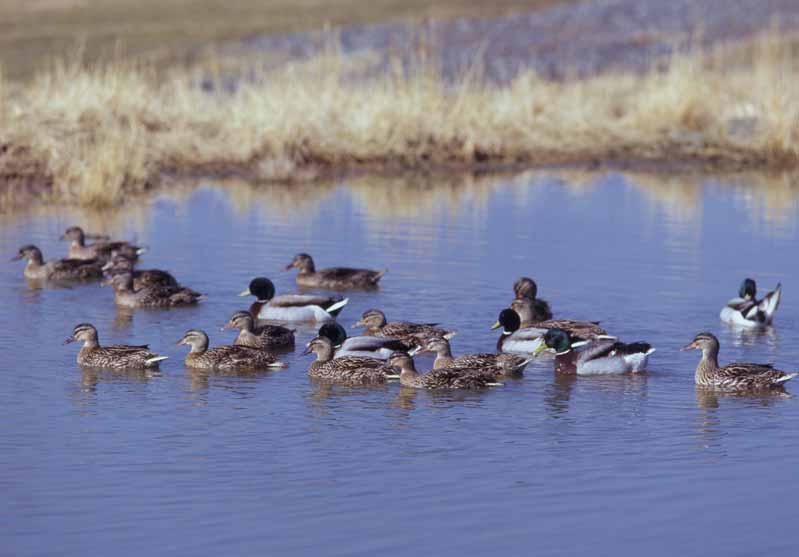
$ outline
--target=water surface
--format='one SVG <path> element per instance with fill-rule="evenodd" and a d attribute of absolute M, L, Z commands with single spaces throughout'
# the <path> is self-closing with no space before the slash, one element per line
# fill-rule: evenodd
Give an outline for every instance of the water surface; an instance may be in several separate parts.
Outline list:
<path fill-rule="evenodd" d="M 197 309 L 117 312 L 109 289 L 94 285 L 32 291 L 22 278 L 22 264 L 1 265 L 0 353 L 5 358 L 0 383 L 0 483 L 4 497 L 0 553 L 14 556 L 99 554 L 450 555 L 499 553 L 549 555 L 597 554 L 698 555 L 793 555 L 799 535 L 786 526 L 796 508 L 799 404 L 794 396 L 719 397 L 696 391 L 692 380 L 698 354 L 677 352 L 700 329 L 715 332 L 722 342 L 721 360 L 771 361 L 790 370 L 799 362 L 797 274 L 797 191 L 790 179 L 750 177 L 732 179 L 574 173 L 487 179 L 362 180 L 292 189 L 204 183 L 121 211 L 97 215 L 66 209 L 30 210 L 0 221 L 0 252 L 10 257 L 21 244 L 36 243 L 47 257 L 61 256 L 67 247 L 56 239 L 68 225 L 79 224 L 152 246 L 141 266 L 169 269 L 186 284 L 209 295 Z M 395 384 L 382 388 L 323 387 L 306 377 L 308 357 L 288 353 L 289 369 L 269 373 L 212 375 L 185 370 L 176 340 L 189 328 L 205 328 L 214 344 L 233 340 L 218 328 L 246 302 L 236 296 L 254 275 L 270 275 L 280 292 L 294 291 L 293 275 L 279 271 L 298 250 L 314 254 L 319 266 L 346 264 L 391 269 L 378 293 L 353 293 L 340 321 L 348 328 L 368 307 L 381 307 L 390 318 L 440 322 L 459 331 L 452 348 L 458 353 L 493 350 L 497 336 L 488 328 L 511 298 L 512 280 L 523 274 L 533 276 L 558 317 L 595 319 L 625 340 L 647 340 L 657 348 L 647 375 L 597 378 L 556 378 L 547 359 L 530 366 L 524 378 L 481 393 L 408 392 Z M 87 372 L 75 365 L 77 347 L 60 345 L 76 322 L 94 322 L 104 343 L 146 343 L 169 357 L 160 374 Z M 718 323 L 718 311 L 747 275 L 766 288 L 782 281 L 786 290 L 774 329 L 762 335 L 743 334 Z M 299 330 L 300 345 L 311 338 L 312 330 Z"/>

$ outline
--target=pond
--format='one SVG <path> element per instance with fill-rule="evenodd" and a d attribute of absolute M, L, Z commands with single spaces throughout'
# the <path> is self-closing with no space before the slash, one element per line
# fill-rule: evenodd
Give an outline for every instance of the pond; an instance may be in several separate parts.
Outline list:
<path fill-rule="evenodd" d="M 122 312 L 115 308 L 111 291 L 95 283 L 65 288 L 30 289 L 18 261 L 0 266 L 0 352 L 4 359 L 0 405 L 3 424 L 0 476 L 5 505 L 0 553 L 18 556 L 95 554 L 406 555 L 632 553 L 652 555 L 793 555 L 799 538 L 787 525 L 796 508 L 799 462 L 797 380 L 787 385 L 787 394 L 770 396 L 712 396 L 692 384 L 698 353 L 677 351 L 703 329 L 720 337 L 722 361 L 773 362 L 787 371 L 799 367 L 798 190 L 790 176 L 655 176 L 639 173 L 573 171 L 490 177 L 359 178 L 327 185 L 283 187 L 203 182 L 101 214 L 66 208 L 31 208 L 0 220 L 0 252 L 11 257 L 22 244 L 36 243 L 48 258 L 63 257 L 68 246 L 57 238 L 72 224 L 148 245 L 141 267 L 164 268 L 209 298 L 193 309 Z M 390 319 L 439 322 L 459 332 L 452 343 L 455 354 L 494 350 L 497 334 L 488 328 L 512 298 L 511 283 L 522 274 L 534 277 L 557 317 L 597 320 L 625 341 L 646 340 L 656 347 L 647 373 L 627 377 L 555 377 L 551 359 L 543 356 L 529 366 L 524 377 L 480 393 L 409 392 L 395 383 L 379 388 L 348 388 L 315 384 L 305 375 L 311 356 L 284 354 L 288 369 L 258 374 L 206 374 L 184 368 L 185 348 L 174 344 L 189 327 L 207 330 L 213 344 L 232 342 L 233 333 L 218 331 L 232 313 L 250 302 L 236 296 L 255 275 L 272 277 L 280 294 L 295 291 L 294 274 L 280 270 L 301 250 L 313 254 L 319 266 L 347 265 L 389 269 L 378 292 L 352 292 L 339 320 L 348 329 L 366 308 L 381 307 Z M 159 373 L 96 373 L 76 366 L 77 345 L 61 346 L 76 323 L 94 322 L 104 343 L 146 343 L 168 357 Z M 764 290 L 782 281 L 785 293 L 772 330 L 747 335 L 720 324 L 717 313 L 748 275 Z M 298 329 L 298 347 L 314 336 L 311 328 Z M 419 368 L 430 369 L 430 357 L 419 357 Z"/>

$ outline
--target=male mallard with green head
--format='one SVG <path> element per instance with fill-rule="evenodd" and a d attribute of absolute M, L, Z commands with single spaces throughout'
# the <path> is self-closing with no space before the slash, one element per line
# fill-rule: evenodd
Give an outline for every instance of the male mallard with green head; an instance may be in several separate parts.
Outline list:
<path fill-rule="evenodd" d="M 543 344 L 536 349 L 535 355 L 546 350 L 555 354 L 555 371 L 559 373 L 583 375 L 604 375 L 608 374 L 637 373 L 645 370 L 650 356 L 655 350 L 647 342 L 623 343 L 613 339 L 597 339 L 578 341 L 572 338 L 567 331 L 560 329 L 549 329 L 543 337 Z"/>
<path fill-rule="evenodd" d="M 275 287 L 270 279 L 263 277 L 257 277 L 252 279 L 247 289 L 240 293 L 239 296 L 256 296 L 256 301 L 251 305 L 249 310 L 254 319 L 293 322 L 324 322 L 333 321 L 348 302 L 347 298 L 295 294 L 275 296 Z"/>
<path fill-rule="evenodd" d="M 739 290 L 739 297 L 730 300 L 720 313 L 721 320 L 739 326 L 753 328 L 769 326 L 772 322 L 773 317 L 779 305 L 781 296 L 781 284 L 777 284 L 776 288 L 770 292 L 761 300 L 756 300 L 756 282 L 750 278 L 746 278 L 742 283 Z"/>

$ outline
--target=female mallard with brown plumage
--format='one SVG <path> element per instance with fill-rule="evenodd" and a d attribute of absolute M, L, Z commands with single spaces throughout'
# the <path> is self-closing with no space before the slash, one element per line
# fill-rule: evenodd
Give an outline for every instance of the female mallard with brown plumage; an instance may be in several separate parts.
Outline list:
<path fill-rule="evenodd" d="M 495 381 L 495 372 L 479 369 L 447 368 L 435 370 L 422 374 L 417 371 L 412 357 L 407 352 L 395 352 L 390 357 L 387 363 L 400 369 L 400 382 L 402 386 L 423 389 L 479 389 L 498 385 Z"/>
<path fill-rule="evenodd" d="M 523 327 L 527 323 L 539 322 L 549 320 L 553 318 L 549 303 L 547 301 L 537 298 L 538 287 L 534 280 L 528 277 L 521 277 L 514 283 L 513 287 L 515 298 L 529 301 L 529 315 L 526 319 L 522 317 Z"/>
<path fill-rule="evenodd" d="M 333 321 L 348 302 L 346 298 L 296 294 L 275 296 L 275 287 L 270 279 L 263 277 L 257 277 L 251 281 L 248 288 L 238 296 L 247 296 L 254 295 L 257 300 L 251 305 L 249 310 L 254 319 L 294 322 L 324 322 Z"/>
<path fill-rule="evenodd" d="M 695 371 L 695 384 L 702 386 L 734 391 L 761 390 L 779 388 L 787 381 L 797 376 L 797 373 L 789 373 L 776 369 L 770 364 L 740 363 L 731 363 L 724 366 L 719 366 L 718 355 L 720 347 L 718 339 L 712 334 L 708 332 L 699 332 L 691 343 L 682 348 L 683 351 L 697 349 L 702 351 L 702 357 Z"/>
<path fill-rule="evenodd" d="M 578 340 L 571 337 L 567 331 L 555 328 L 547 331 L 543 338 L 543 344 L 535 351 L 536 355 L 545 350 L 555 354 L 555 371 L 559 373 L 583 375 L 600 375 L 630 373 L 645 371 L 649 356 L 656 350 L 647 342 L 622 343 L 613 338 L 599 338 L 588 340 Z"/>
<path fill-rule="evenodd" d="M 286 367 L 286 364 L 280 361 L 274 356 L 262 350 L 240 345 L 223 345 L 209 349 L 209 340 L 207 334 L 200 330 L 190 330 L 176 343 L 180 345 L 187 345 L 191 347 L 189 354 L 185 358 L 185 365 L 189 368 L 229 371 L 243 371 Z"/>
<path fill-rule="evenodd" d="M 233 344 L 259 349 L 289 349 L 294 347 L 294 330 L 281 326 L 268 324 L 256 327 L 250 311 L 238 311 L 232 315 L 228 323 L 224 325 L 223 330 L 238 329 L 239 333 Z"/>
<path fill-rule="evenodd" d="M 101 346 L 99 343 L 97 329 L 89 323 L 82 323 L 75 326 L 72 335 L 65 340 L 64 344 L 80 341 L 84 343 L 77 356 L 77 363 L 82 366 L 115 369 L 152 369 L 159 367 L 159 362 L 168 358 L 150 351 L 148 345 L 133 346 L 125 345 Z"/>
<path fill-rule="evenodd" d="M 44 261 L 41 251 L 35 245 L 27 245 L 20 248 L 17 256 L 13 257 L 12 261 L 26 259 L 27 263 L 24 270 L 25 278 L 33 280 L 86 280 L 102 278 L 102 264 L 96 260 L 65 259 Z"/>
<path fill-rule="evenodd" d="M 85 243 L 86 235 L 80 227 L 74 226 L 67 229 L 61 239 L 71 241 L 68 253 L 70 258 L 79 259 L 99 259 L 104 262 L 110 259 L 115 251 L 134 260 L 147 249 L 137 246 L 135 246 L 125 241 L 99 241 L 88 245 Z"/>
<path fill-rule="evenodd" d="M 364 334 L 370 336 L 388 337 L 400 340 L 406 345 L 406 350 L 419 346 L 426 337 L 439 336 L 449 339 L 456 333 L 439 328 L 437 323 L 416 323 L 400 321 L 394 322 L 388 322 L 384 313 L 376 309 L 369 309 L 362 314 L 362 318 L 352 326 L 366 328 Z"/>
<path fill-rule="evenodd" d="M 103 270 L 109 278 L 121 274 L 130 273 L 133 277 L 133 289 L 136 290 L 149 286 L 158 286 L 175 287 L 179 286 L 178 282 L 169 272 L 157 269 L 138 270 L 134 269 L 134 260 L 120 254 L 116 254 L 103 266 Z"/>
<path fill-rule="evenodd" d="M 132 273 L 123 273 L 112 277 L 111 281 L 114 291 L 116 304 L 123 307 L 137 308 L 144 307 L 171 307 L 191 305 L 197 304 L 203 297 L 203 295 L 191 289 L 185 287 L 151 286 L 146 286 L 138 290 L 134 290 Z"/>
<path fill-rule="evenodd" d="M 435 336 L 425 340 L 423 351 L 435 353 L 436 357 L 433 364 L 433 370 L 448 368 L 473 369 L 484 369 L 494 371 L 497 376 L 506 375 L 516 375 L 522 373 L 524 369 L 531 359 L 513 354 L 494 354 L 488 353 L 470 354 L 457 357 L 453 357 L 449 340 Z"/>
<path fill-rule="evenodd" d="M 296 280 L 298 285 L 313 288 L 323 288 L 335 290 L 360 289 L 368 289 L 377 287 L 379 281 L 387 271 L 378 271 L 366 269 L 341 267 L 326 268 L 317 271 L 312 257 L 304 252 L 295 256 L 285 269 L 286 271 L 296 267 L 299 271 Z"/>
<path fill-rule="evenodd" d="M 308 375 L 317 379 L 354 384 L 376 384 L 385 383 L 386 379 L 396 377 L 393 368 L 384 361 L 379 359 L 369 357 L 349 356 L 334 358 L 334 347 L 332 342 L 329 338 L 320 336 L 315 338 L 308 343 L 304 355 L 315 353 L 317 358 L 309 367 Z"/>
<path fill-rule="evenodd" d="M 781 295 L 781 284 L 778 283 L 775 289 L 767 294 L 762 300 L 756 300 L 756 294 L 757 288 L 754 279 L 747 278 L 742 283 L 739 290 L 739 297 L 730 300 L 720 313 L 721 321 L 748 328 L 762 328 L 771 324 L 775 313 L 779 306 Z"/>
<path fill-rule="evenodd" d="M 539 322 L 527 327 L 521 328 L 522 321 L 518 312 L 513 309 L 504 309 L 499 315 L 498 319 L 491 328 L 496 329 L 502 327 L 503 331 L 497 342 L 497 350 L 502 352 L 533 353 L 543 345 L 543 336 L 551 329 L 557 328 L 567 331 L 575 340 L 608 339 L 615 339 L 595 322 L 571 320 L 550 320 Z M 524 303 L 518 300 L 514 302 Z"/>

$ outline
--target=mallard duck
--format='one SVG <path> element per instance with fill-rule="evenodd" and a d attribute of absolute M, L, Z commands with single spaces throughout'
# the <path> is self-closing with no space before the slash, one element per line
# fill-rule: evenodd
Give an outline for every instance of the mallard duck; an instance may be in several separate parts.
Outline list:
<path fill-rule="evenodd" d="M 158 368 L 159 362 L 169 358 L 150 351 L 148 345 L 132 346 L 125 345 L 101 346 L 99 343 L 97 330 L 91 323 L 82 323 L 75 326 L 71 336 L 66 339 L 63 344 L 67 344 L 81 340 L 83 344 L 77 356 L 77 363 L 82 366 L 107 368 L 112 369 L 147 369 Z"/>
<path fill-rule="evenodd" d="M 228 323 L 224 325 L 223 330 L 234 329 L 239 329 L 239 333 L 233 344 L 260 349 L 282 349 L 293 348 L 295 340 L 294 335 L 294 330 L 276 325 L 264 325 L 256 327 L 250 311 L 238 311 L 232 315 Z"/>
<path fill-rule="evenodd" d="M 312 377 L 323 380 L 356 384 L 375 384 L 384 383 L 388 378 L 397 377 L 393 369 L 382 360 L 369 357 L 348 356 L 334 359 L 334 347 L 332 341 L 326 337 L 316 337 L 308 343 L 304 355 L 314 352 L 318 358 L 309 367 L 308 374 Z"/>
<path fill-rule="evenodd" d="M 197 304 L 202 299 L 203 295 L 191 289 L 183 287 L 147 286 L 135 291 L 133 287 L 133 275 L 129 273 L 123 273 L 112 277 L 110 283 L 114 289 L 116 305 L 133 308 L 144 307 L 171 307 Z"/>
<path fill-rule="evenodd" d="M 479 369 L 471 370 L 452 368 L 447 368 L 435 370 L 422 374 L 416 370 L 412 357 L 407 352 L 395 352 L 390 357 L 387 363 L 400 369 L 400 382 L 402 386 L 414 388 L 429 389 L 480 389 L 497 385 L 494 372 Z"/>
<path fill-rule="evenodd" d="M 334 320 L 348 302 L 347 298 L 339 298 L 310 295 L 287 295 L 275 296 L 274 284 L 268 278 L 258 277 L 251 281 L 248 288 L 238 296 L 254 296 L 258 299 L 250 307 L 250 312 L 255 319 L 295 322 L 326 322 Z"/>
<path fill-rule="evenodd" d="M 718 339 L 712 334 L 708 332 L 699 332 L 691 343 L 683 347 L 683 351 L 697 349 L 702 351 L 702 357 L 695 371 L 695 381 L 697 385 L 733 391 L 762 390 L 780 387 L 787 381 L 799 375 L 795 373 L 788 373 L 774 368 L 771 364 L 733 363 L 720 367 L 718 363 L 718 355 L 720 347 Z"/>
<path fill-rule="evenodd" d="M 488 353 L 470 354 L 457 357 L 453 357 L 449 340 L 435 336 L 425 340 L 423 351 L 435 353 L 436 357 L 433 364 L 433 370 L 448 368 L 473 369 L 484 369 L 494 371 L 497 376 L 508 374 L 512 375 L 521 374 L 531 359 L 512 354 L 494 354 Z"/>
<path fill-rule="evenodd" d="M 497 321 L 492 325 L 491 329 L 503 328 L 503 332 L 497 343 L 497 350 L 502 352 L 533 353 L 543 345 L 543 337 L 548 330 L 555 328 L 566 330 L 575 340 L 604 339 L 616 339 L 611 336 L 595 322 L 571 320 L 548 320 L 523 328 L 521 326 L 521 319 L 516 310 L 506 309 L 500 313 Z"/>
<path fill-rule="evenodd" d="M 553 315 L 548 302 L 537 298 L 537 285 L 534 280 L 528 277 L 521 277 L 514 283 L 513 287 L 515 298 L 529 301 L 528 310 L 529 314 L 522 318 L 523 324 L 544 321 L 552 319 Z"/>
<path fill-rule="evenodd" d="M 296 268 L 300 271 L 295 279 L 300 286 L 315 288 L 325 288 L 334 290 L 361 289 L 375 288 L 382 277 L 387 271 L 377 271 L 365 269 L 338 267 L 323 269 L 316 271 L 313 259 L 309 254 L 301 253 L 295 256 L 285 270 Z"/>
<path fill-rule="evenodd" d="M 770 292 L 761 300 L 756 300 L 756 284 L 753 279 L 747 278 L 742 283 L 739 290 L 739 297 L 730 300 L 720 313 L 720 317 L 722 321 L 745 327 L 763 327 L 771 324 L 774 314 L 779 306 L 781 295 L 781 284 L 777 284 L 776 288 Z"/>
<path fill-rule="evenodd" d="M 141 247 L 132 245 L 128 242 L 122 241 L 110 242 L 112 241 L 101 241 L 88 245 L 85 244 L 86 235 L 80 227 L 74 226 L 67 229 L 61 239 L 71 241 L 68 253 L 69 257 L 75 259 L 99 259 L 102 261 L 108 261 L 112 256 L 112 252 L 116 252 L 134 260 L 147 249 Z"/>
<path fill-rule="evenodd" d="M 13 257 L 12 261 L 26 259 L 27 263 L 24 270 L 24 276 L 29 279 L 36 280 L 85 280 L 102 278 L 102 264 L 96 260 L 63 259 L 44 262 L 42 252 L 35 245 L 27 245 L 20 248 L 17 256 Z"/>
<path fill-rule="evenodd" d="M 169 272 L 157 269 L 139 270 L 134 270 L 134 261 L 125 256 L 116 253 L 103 267 L 103 270 L 109 278 L 119 274 L 130 273 L 133 275 L 133 289 L 136 290 L 149 286 L 158 286 L 175 287 L 179 286 L 178 282 Z"/>
<path fill-rule="evenodd" d="M 351 356 L 370 357 L 385 360 L 395 351 L 408 349 L 407 345 L 401 340 L 386 337 L 366 336 L 359 336 L 348 338 L 345 329 L 339 324 L 335 322 L 322 325 L 317 336 L 329 338 L 335 347 L 335 358 Z"/>
<path fill-rule="evenodd" d="M 365 328 L 365 335 L 372 336 L 388 337 L 400 340 L 407 346 L 406 350 L 421 346 L 423 339 L 432 336 L 441 336 L 450 340 L 456 333 L 439 328 L 437 323 L 415 323 L 399 321 L 395 322 L 387 322 L 385 314 L 381 311 L 376 309 L 369 309 L 362 314 L 362 318 L 351 326 L 355 328 L 360 327 Z"/>
<path fill-rule="evenodd" d="M 253 370 L 286 367 L 286 364 L 280 361 L 273 355 L 259 349 L 238 345 L 224 345 L 209 349 L 209 340 L 207 334 L 200 330 L 188 330 L 176 345 L 187 345 L 191 347 L 189 354 L 185 357 L 185 365 L 191 368 L 228 371 L 235 370 Z"/>
<path fill-rule="evenodd" d="M 655 350 L 651 345 L 645 342 L 638 342 L 626 344 L 609 338 L 579 341 L 572 338 L 567 331 L 555 328 L 547 331 L 543 338 L 544 343 L 537 348 L 535 355 L 545 350 L 555 353 L 555 370 L 559 373 L 586 375 L 620 374 L 631 372 L 635 373 L 645 370 L 649 357 Z"/>

